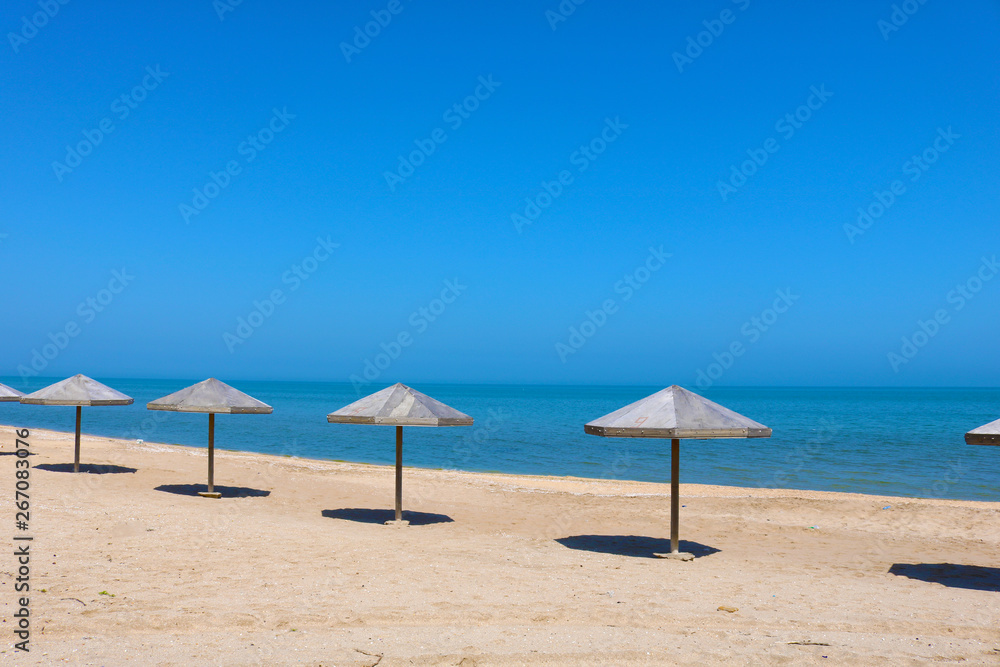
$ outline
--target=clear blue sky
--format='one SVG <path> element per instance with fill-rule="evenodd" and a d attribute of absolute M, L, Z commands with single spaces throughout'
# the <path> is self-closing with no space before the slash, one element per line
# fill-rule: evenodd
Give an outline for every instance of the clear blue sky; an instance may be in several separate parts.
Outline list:
<path fill-rule="evenodd" d="M 349 380 L 401 335 L 408 343 L 372 383 L 428 381 L 681 384 L 696 389 L 718 354 L 713 385 L 998 385 L 1000 281 L 982 260 L 1000 253 L 1000 41 L 1000 3 L 928 1 L 894 26 L 892 2 L 766 3 L 757 0 L 669 3 L 587 1 L 557 22 L 558 0 L 495 3 L 441 2 L 278 3 L 248 0 L 224 12 L 221 3 L 11 2 L 0 9 L 0 103 L 3 158 L 0 162 L 0 259 L 4 268 L 1 376 L 40 366 L 45 376 Z M 237 328 L 276 289 L 283 299 L 256 328 Z M 860 235 L 850 229 L 860 208 L 873 210 L 894 198 Z M 577 337 L 570 333 L 609 301 L 610 309 Z M 412 173 L 399 161 L 428 145 Z M 933 164 L 911 162 L 926 151 Z"/>

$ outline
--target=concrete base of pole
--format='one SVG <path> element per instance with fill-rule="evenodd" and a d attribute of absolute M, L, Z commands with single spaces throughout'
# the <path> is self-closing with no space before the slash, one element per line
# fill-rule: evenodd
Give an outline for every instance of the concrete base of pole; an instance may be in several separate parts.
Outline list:
<path fill-rule="evenodd" d="M 685 552 L 673 552 L 669 553 L 654 553 L 654 556 L 658 558 L 679 560 L 686 561 L 692 561 L 695 557 L 693 554 Z"/>
<path fill-rule="evenodd" d="M 198 492 L 198 495 L 204 497 L 209 498 L 213 498 L 218 499 L 222 497 L 220 492 Z"/>
<path fill-rule="evenodd" d="M 391 520 L 383 522 L 385 526 L 395 526 L 400 527 L 407 526 L 411 523 L 407 520 Z"/>

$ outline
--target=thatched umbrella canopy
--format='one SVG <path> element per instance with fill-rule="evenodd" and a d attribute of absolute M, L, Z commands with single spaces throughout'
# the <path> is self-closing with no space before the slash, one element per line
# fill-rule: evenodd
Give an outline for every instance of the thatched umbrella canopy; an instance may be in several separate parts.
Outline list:
<path fill-rule="evenodd" d="M 24 395 L 23 393 L 6 385 L 0 383 L 0 402 L 19 402 Z"/>
<path fill-rule="evenodd" d="M 1000 445 L 1000 419 L 997 420 L 966 433 L 965 438 L 967 444 L 976 445 Z"/>
<path fill-rule="evenodd" d="M 105 406 L 128 405 L 133 404 L 133 399 L 126 395 L 83 375 L 79 374 L 32 393 L 19 398 L 22 404 L 66 406 L 76 406 L 76 418 L 74 472 L 79 472 L 82 410 L 82 406 Z"/>
<path fill-rule="evenodd" d="M 214 491 L 214 439 L 215 413 L 232 414 L 269 414 L 273 412 L 272 407 L 214 378 L 210 378 L 162 398 L 147 403 L 147 409 L 186 412 L 205 413 L 209 414 L 208 435 L 208 477 L 207 492 L 198 492 L 202 497 L 220 498 L 221 494 Z"/>
<path fill-rule="evenodd" d="M 679 439 L 746 438 L 771 437 L 771 429 L 677 385 L 674 385 L 584 425 L 586 433 L 610 437 L 667 438 L 672 440 L 671 457 L 672 468 L 671 489 L 671 553 L 657 556 L 691 560 L 692 554 L 679 552 Z"/>
<path fill-rule="evenodd" d="M 405 385 L 398 383 L 363 398 L 327 415 L 328 423 L 396 425 L 395 513 L 395 523 L 405 525 L 402 519 L 402 458 L 403 426 L 419 426 L 428 427 L 473 425 L 473 418 Z"/>

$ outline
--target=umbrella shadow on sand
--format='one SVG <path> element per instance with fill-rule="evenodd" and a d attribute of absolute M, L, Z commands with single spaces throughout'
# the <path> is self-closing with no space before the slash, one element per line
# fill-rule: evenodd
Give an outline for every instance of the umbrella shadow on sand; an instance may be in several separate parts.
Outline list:
<path fill-rule="evenodd" d="M 555 539 L 555 541 L 568 548 L 572 549 L 642 558 L 655 558 L 656 554 L 669 553 L 671 549 L 671 539 L 630 535 L 626 536 L 618 535 L 578 535 Z M 703 544 L 683 540 L 679 542 L 681 551 L 692 554 L 696 558 L 712 555 L 720 550 Z"/>
<path fill-rule="evenodd" d="M 889 573 L 927 582 L 941 584 L 949 587 L 996 592 L 1000 592 L 1000 568 L 946 563 L 931 564 L 927 563 L 913 564 L 896 563 L 890 567 Z"/>
<path fill-rule="evenodd" d="M 381 509 L 353 508 L 342 508 L 331 510 L 323 510 L 321 515 L 327 518 L 339 519 L 363 523 L 382 524 L 395 519 L 395 510 Z M 412 526 L 454 522 L 452 518 L 446 515 L 405 510 L 402 513 L 402 519 Z"/>
<path fill-rule="evenodd" d="M 102 474 L 110 474 L 133 473 L 137 472 L 137 468 L 107 464 L 79 464 L 79 473 Z M 32 467 L 36 469 L 54 472 L 65 472 L 74 473 L 74 464 L 63 463 L 65 464 L 40 464 Z"/>
<path fill-rule="evenodd" d="M 245 487 L 237 487 L 214 485 L 214 492 L 220 493 L 222 498 L 266 497 L 270 495 L 270 491 Z M 170 484 L 155 487 L 156 490 L 180 495 L 197 496 L 207 490 L 207 486 L 202 484 Z"/>

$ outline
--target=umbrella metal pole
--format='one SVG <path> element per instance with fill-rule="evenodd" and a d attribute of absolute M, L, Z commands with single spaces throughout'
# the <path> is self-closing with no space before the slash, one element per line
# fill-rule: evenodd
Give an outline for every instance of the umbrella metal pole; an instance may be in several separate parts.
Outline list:
<path fill-rule="evenodd" d="M 214 493 L 214 439 L 215 413 L 209 413 L 208 446 L 208 484 L 207 493 Z"/>
<path fill-rule="evenodd" d="M 76 406 L 76 419 L 75 442 L 74 472 L 79 472 L 80 462 L 81 430 L 82 406 Z"/>
<path fill-rule="evenodd" d="M 398 522 L 402 520 L 402 457 L 403 435 L 403 426 L 396 426 L 396 457 L 395 480 L 395 520 Z"/>
<path fill-rule="evenodd" d="M 672 448 L 671 459 L 672 467 L 671 490 L 671 553 L 679 553 L 679 439 L 672 439 Z"/>

